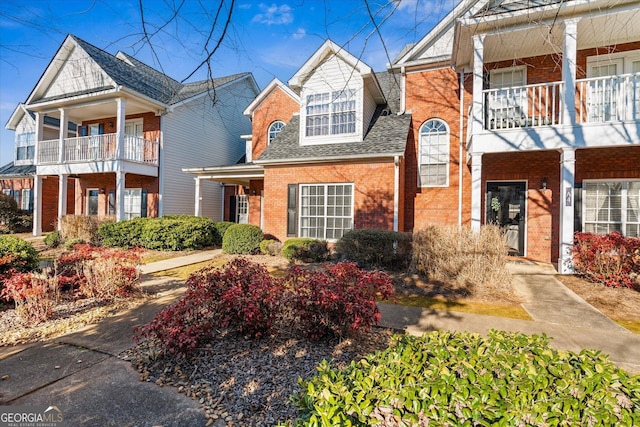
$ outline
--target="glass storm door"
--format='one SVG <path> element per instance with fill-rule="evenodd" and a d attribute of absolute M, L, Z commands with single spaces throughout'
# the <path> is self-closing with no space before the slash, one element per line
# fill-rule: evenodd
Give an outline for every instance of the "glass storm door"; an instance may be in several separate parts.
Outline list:
<path fill-rule="evenodd" d="M 236 213 L 237 215 L 236 222 L 240 224 L 248 224 L 248 199 L 247 195 L 237 195 L 236 198 Z"/>
<path fill-rule="evenodd" d="M 506 236 L 506 241 L 508 253 L 512 255 L 524 256 L 525 252 L 526 212 L 525 208 L 526 204 L 526 182 L 487 182 L 486 205 L 486 223 L 497 225 L 504 229 Z"/>

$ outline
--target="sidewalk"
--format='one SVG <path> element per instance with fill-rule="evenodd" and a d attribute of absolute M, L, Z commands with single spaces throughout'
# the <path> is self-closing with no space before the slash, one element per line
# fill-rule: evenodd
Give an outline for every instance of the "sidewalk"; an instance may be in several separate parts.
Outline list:
<path fill-rule="evenodd" d="M 178 300 L 184 291 L 183 281 L 164 277 L 152 277 L 147 274 L 211 259 L 219 251 L 208 251 L 144 265 L 143 287 L 158 293 L 156 298 L 134 309 L 126 311 L 80 330 L 47 342 L 12 348 L 0 348 L 0 376 L 9 375 L 8 379 L 0 381 L 0 405 L 55 405 L 62 409 L 66 425 L 137 426 L 204 426 L 207 420 L 200 404 L 180 393 L 173 387 L 161 387 L 151 382 L 142 382 L 129 362 L 118 358 L 123 351 L 133 346 L 132 329 L 151 320 L 160 309 Z M 523 295 L 525 308 L 535 321 L 527 321 L 488 316 L 385 304 L 379 304 L 382 315 L 382 325 L 417 334 L 440 329 L 486 333 L 491 329 L 537 334 L 545 333 L 552 338 L 551 344 L 558 348 L 579 351 L 584 348 L 598 349 L 610 355 L 612 361 L 631 372 L 640 372 L 640 335 L 632 334 L 611 321 L 583 301 L 555 279 L 553 270 L 544 264 L 527 263 L 510 266 L 516 275 L 518 291 Z"/>

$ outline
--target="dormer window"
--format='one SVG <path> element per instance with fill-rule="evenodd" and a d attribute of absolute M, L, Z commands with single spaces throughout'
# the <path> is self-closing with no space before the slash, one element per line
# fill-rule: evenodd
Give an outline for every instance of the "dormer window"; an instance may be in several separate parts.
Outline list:
<path fill-rule="evenodd" d="M 347 134 L 356 132 L 356 92 L 353 88 L 344 90 L 312 94 L 306 96 L 306 136 L 315 136 Z"/>
<path fill-rule="evenodd" d="M 284 127 L 285 123 L 281 121 L 275 121 L 269 126 L 268 133 L 268 145 L 272 142 Z"/>

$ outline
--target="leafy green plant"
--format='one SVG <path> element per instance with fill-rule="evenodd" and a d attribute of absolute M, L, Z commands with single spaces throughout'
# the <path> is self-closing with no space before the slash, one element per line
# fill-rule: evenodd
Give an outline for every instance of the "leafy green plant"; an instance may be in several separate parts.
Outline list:
<path fill-rule="evenodd" d="M 433 426 L 458 425 L 464 426 L 483 425 L 517 426 L 536 425 L 598 425 L 635 426 L 640 423 L 640 375 L 631 375 L 613 365 L 605 356 L 596 351 L 584 350 L 580 354 L 550 348 L 547 337 L 492 331 L 486 339 L 476 334 L 440 331 L 417 337 L 406 335 L 396 336 L 388 349 L 351 364 L 346 369 L 335 369 L 325 360 L 318 368 L 318 374 L 307 380 L 300 380 L 302 391 L 294 396 L 293 400 L 300 410 L 300 417 L 294 423 L 298 426 L 428 425 Z"/>
<path fill-rule="evenodd" d="M 0 224 L 4 225 L 9 232 L 13 231 L 13 226 L 16 219 L 19 214 L 19 210 L 16 201 L 10 196 L 0 192 Z"/>
<path fill-rule="evenodd" d="M 222 247 L 222 242 L 224 235 L 229 227 L 236 223 L 231 222 L 224 221 L 220 222 L 215 222 L 214 227 L 216 231 L 214 234 L 214 240 L 213 244 L 218 247 Z"/>
<path fill-rule="evenodd" d="M 55 248 L 59 246 L 62 242 L 62 240 L 61 233 L 58 231 L 54 231 L 45 236 L 44 240 L 43 241 L 45 245 L 49 248 Z"/>
<path fill-rule="evenodd" d="M 314 262 L 321 262 L 329 260 L 330 253 L 326 241 L 319 240 L 311 238 L 291 238 L 284 242 L 281 252 L 282 256 L 291 261 Z"/>
<path fill-rule="evenodd" d="M 263 239 L 263 234 L 260 228 L 254 225 L 248 224 L 232 224 L 225 232 L 222 243 L 222 249 L 224 253 L 233 254 L 257 254 L 260 250 L 260 244 Z"/>
<path fill-rule="evenodd" d="M 39 267 L 39 254 L 31 244 L 25 240 L 15 236 L 7 235 L 0 235 L 0 259 L 5 260 L 0 263 L 0 285 L 3 277 L 12 272 L 27 272 L 35 270 Z"/>
<path fill-rule="evenodd" d="M 153 220 L 152 218 L 135 218 L 133 219 L 124 221 L 103 223 L 98 230 L 98 235 L 100 236 L 102 244 L 106 246 L 129 248 L 137 247 L 141 246 L 141 236 L 146 223 Z"/>
<path fill-rule="evenodd" d="M 576 233 L 574 237 L 574 245 L 572 251 L 572 262 L 577 274 L 594 283 L 598 283 L 611 287 L 625 287 L 634 288 L 640 291 L 640 238 L 626 237 L 617 232 L 604 235 L 589 233 Z"/>
<path fill-rule="evenodd" d="M 412 254 L 412 237 L 410 233 L 403 233 L 385 230 L 373 229 L 356 229 L 346 232 L 336 245 L 336 251 L 339 255 L 343 259 L 355 262 L 360 266 L 370 268 L 375 267 L 390 270 L 400 270 L 408 267 L 410 263 Z"/>

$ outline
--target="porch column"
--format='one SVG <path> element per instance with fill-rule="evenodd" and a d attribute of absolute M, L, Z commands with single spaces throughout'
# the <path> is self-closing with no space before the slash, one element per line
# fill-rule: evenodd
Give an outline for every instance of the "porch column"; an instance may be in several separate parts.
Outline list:
<path fill-rule="evenodd" d="M 125 219 L 124 209 L 125 207 L 124 199 L 125 185 L 125 172 L 121 171 L 116 171 L 116 195 L 115 193 L 116 200 L 116 221 L 121 221 Z"/>
<path fill-rule="evenodd" d="M 68 119 L 65 108 L 59 108 L 60 116 L 59 140 L 58 153 L 58 163 L 61 164 L 65 161 L 64 150 L 64 141 L 68 134 Z"/>
<path fill-rule="evenodd" d="M 472 186 L 471 191 L 471 226 L 473 231 L 479 231 L 482 223 L 482 206 L 481 202 L 482 198 L 482 153 L 471 153 L 471 182 Z"/>
<path fill-rule="evenodd" d="M 483 92 L 484 76 L 484 66 L 483 62 L 484 56 L 484 48 L 485 34 L 473 36 L 473 93 L 472 116 L 472 127 L 473 135 L 480 133 L 484 129 Z"/>
<path fill-rule="evenodd" d="M 62 217 L 66 215 L 67 203 L 68 174 L 59 174 L 59 183 L 58 206 L 58 212 L 57 229 L 61 230 Z"/>
<path fill-rule="evenodd" d="M 34 197 L 33 204 L 34 202 L 33 211 L 33 236 L 40 236 L 42 233 L 42 176 L 36 174 L 33 179 L 34 179 L 33 196 Z"/>
<path fill-rule="evenodd" d="M 560 235 L 559 248 L 558 271 L 562 274 L 573 274 L 573 269 L 569 263 L 571 256 L 571 250 L 573 246 L 574 224 L 574 207 L 575 159 L 575 147 L 562 148 L 560 163 L 560 174 L 561 178 L 560 193 Z"/>
<path fill-rule="evenodd" d="M 38 112 L 35 112 L 35 134 L 34 136 L 35 140 L 35 144 L 34 163 L 37 167 L 39 160 L 39 144 L 43 137 L 43 121 L 44 117 Z"/>
<path fill-rule="evenodd" d="M 116 98 L 116 144 L 115 159 L 119 161 L 124 159 L 125 153 L 124 135 L 125 123 L 125 111 L 126 101 L 121 98 Z"/>
<path fill-rule="evenodd" d="M 563 112 L 562 123 L 566 125 L 572 125 L 576 123 L 576 109 L 575 104 L 576 82 L 577 39 L 577 25 L 580 18 L 575 18 L 564 21 L 565 27 L 563 42 L 562 71 L 562 76 L 564 84 L 564 108 Z"/>
<path fill-rule="evenodd" d="M 201 185 L 199 176 L 194 178 L 195 182 L 195 202 L 194 215 L 197 216 L 201 216 L 201 205 L 202 201 L 201 192 Z"/>

